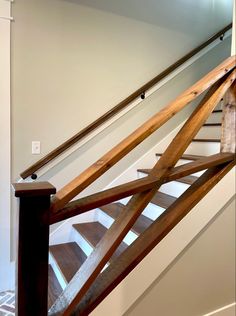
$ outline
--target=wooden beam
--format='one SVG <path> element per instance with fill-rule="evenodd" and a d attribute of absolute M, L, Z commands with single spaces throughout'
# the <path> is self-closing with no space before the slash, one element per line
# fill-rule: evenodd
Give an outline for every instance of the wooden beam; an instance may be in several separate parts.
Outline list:
<path fill-rule="evenodd" d="M 116 220 L 98 244 L 95 249 L 76 274 L 65 290 L 50 310 L 58 315 L 68 316 L 72 314 L 74 309 L 88 290 L 114 252 L 140 215 L 160 187 L 160 185 L 152 189 L 135 195 L 130 200 Z M 236 71 L 232 71 L 222 83 L 218 82 L 207 92 L 205 96 L 196 109 L 184 125 L 180 132 L 176 136 L 160 159 L 157 162 L 150 174 L 157 177 L 161 180 L 169 174 L 171 168 L 173 168 L 203 124 L 235 79 L 235 75 Z M 204 85 L 205 80 L 202 84 Z"/>
<path fill-rule="evenodd" d="M 161 180 L 154 176 L 150 176 L 123 184 L 110 189 L 105 190 L 101 192 L 93 194 L 75 201 L 70 202 L 67 206 L 55 214 L 51 214 L 50 221 L 50 225 L 58 222 L 72 217 L 113 202 L 121 199 L 147 190 L 152 188 L 157 185 L 158 186 L 164 183 L 170 182 L 189 175 L 209 168 L 218 165 L 234 160 L 234 155 L 230 153 L 220 153 L 212 156 L 201 158 L 196 161 L 179 166 L 171 169 L 169 175 Z"/>
<path fill-rule="evenodd" d="M 221 144 L 221 152 L 228 152 L 235 153 L 236 147 L 236 83 L 234 83 L 229 89 L 225 95 L 223 108 L 222 123 Z"/>
<path fill-rule="evenodd" d="M 191 210 L 231 169 L 236 164 L 233 162 L 224 166 L 220 166 L 214 167 L 205 173 L 173 204 L 141 235 L 129 247 L 117 260 L 109 265 L 105 271 L 99 275 L 80 303 L 76 307 L 73 315 L 87 316 L 97 307 L 126 276 L 147 256 L 150 252 Z"/>
<path fill-rule="evenodd" d="M 234 56 L 229 58 L 205 76 L 190 88 L 186 90 L 164 108 L 145 123 L 111 150 L 64 187 L 60 190 L 58 192 L 53 199 L 51 211 L 56 212 L 63 207 L 73 198 L 77 195 L 93 182 L 122 158 L 160 127 L 174 115 L 184 108 L 188 104 L 205 91 L 226 74 L 235 68 L 236 62 Z"/>

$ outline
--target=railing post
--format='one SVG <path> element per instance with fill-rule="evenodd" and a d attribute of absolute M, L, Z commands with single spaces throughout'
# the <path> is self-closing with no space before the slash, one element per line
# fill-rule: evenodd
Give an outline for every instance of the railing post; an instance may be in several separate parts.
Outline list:
<path fill-rule="evenodd" d="M 222 121 L 221 142 L 221 152 L 228 152 L 235 153 L 236 149 L 236 82 L 234 82 L 230 88 L 228 90 L 225 95 L 224 99 L 223 112 Z"/>
<path fill-rule="evenodd" d="M 13 185 L 15 189 L 15 196 L 19 198 L 19 218 L 18 241 L 18 250 L 16 270 L 16 316 L 46 316 L 48 313 L 48 261 L 49 239 L 49 219 L 50 195 L 56 193 L 56 189 L 48 182 L 34 183 L 18 183 Z"/>

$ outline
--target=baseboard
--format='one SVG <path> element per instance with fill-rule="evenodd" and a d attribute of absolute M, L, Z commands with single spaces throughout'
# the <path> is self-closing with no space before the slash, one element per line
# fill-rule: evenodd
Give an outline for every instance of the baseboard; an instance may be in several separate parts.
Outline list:
<path fill-rule="evenodd" d="M 230 304 L 216 310 L 209 313 L 202 315 L 205 316 L 235 316 L 236 314 L 236 304 L 235 302 L 231 304 Z"/>

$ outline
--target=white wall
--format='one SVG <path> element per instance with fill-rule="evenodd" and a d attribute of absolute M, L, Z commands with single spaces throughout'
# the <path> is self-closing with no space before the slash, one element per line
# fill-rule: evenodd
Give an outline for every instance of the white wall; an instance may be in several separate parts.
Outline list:
<path fill-rule="evenodd" d="M 164 316 L 197 316 L 204 315 L 231 303 L 235 302 L 235 206 L 235 198 L 221 213 L 175 261 L 152 285 L 130 309 L 125 315 L 128 316 L 142 316 L 146 313 L 151 316 L 159 315 Z M 230 315 L 223 311 L 218 315 Z"/>
<path fill-rule="evenodd" d="M 12 30 L 12 66 L 13 136 L 13 171 L 14 177 L 18 176 L 19 172 L 91 122 L 161 71 L 191 49 L 206 39 L 214 32 L 229 22 L 231 18 L 227 14 L 223 21 L 215 18 L 214 29 L 211 28 L 211 23 L 205 24 L 205 30 L 193 36 L 187 31 L 165 28 L 160 26 L 85 6 L 79 5 L 80 1 L 46 0 L 16 0 L 13 4 L 13 13 L 15 21 Z M 31 156 L 31 140 L 40 140 L 42 144 L 42 154 L 38 156 Z M 187 21 L 190 30 L 195 28 L 191 21 Z M 217 5 L 209 12 L 220 11 Z M 206 22 L 210 16 L 204 16 Z"/>
<path fill-rule="evenodd" d="M 0 291 L 12 288 L 12 279 L 10 257 L 10 221 L 11 217 L 10 212 L 10 194 L 11 172 L 11 143 L 10 136 L 11 138 L 10 129 L 10 23 L 9 19 L 10 15 L 10 3 L 4 0 L 0 0 L 0 79 Z"/>

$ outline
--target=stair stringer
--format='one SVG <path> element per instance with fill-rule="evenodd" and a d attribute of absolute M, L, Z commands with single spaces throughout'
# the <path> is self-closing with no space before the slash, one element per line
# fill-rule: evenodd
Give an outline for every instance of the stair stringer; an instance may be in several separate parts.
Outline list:
<path fill-rule="evenodd" d="M 222 209 L 226 204 L 235 194 L 235 167 L 203 198 L 181 222 L 154 248 L 132 272 L 121 282 L 91 314 L 93 316 L 98 316 L 109 315 L 112 305 L 112 316 L 122 316 L 140 297 L 165 270 L 197 236 L 213 219 Z M 222 191 L 225 194 L 222 196 Z"/>

